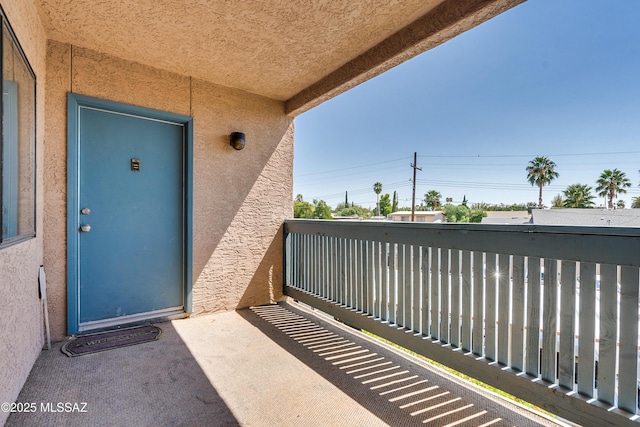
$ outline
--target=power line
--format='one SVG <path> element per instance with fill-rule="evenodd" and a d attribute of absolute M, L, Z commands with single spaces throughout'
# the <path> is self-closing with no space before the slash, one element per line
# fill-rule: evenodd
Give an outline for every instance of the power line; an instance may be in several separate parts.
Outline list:
<path fill-rule="evenodd" d="M 488 167 L 505 166 L 525 169 L 521 166 L 522 162 L 517 164 L 512 162 L 504 163 L 460 163 L 454 162 L 448 163 L 438 162 L 434 162 L 432 167 L 436 167 L 447 166 L 445 167 L 458 166 L 471 167 L 478 166 L 483 167 L 487 166 Z M 566 169 L 567 167 L 578 166 L 599 166 L 603 165 L 603 161 L 597 162 L 589 162 L 563 163 L 557 168 L 562 169 Z M 616 161 L 616 164 L 635 165 L 637 164 L 637 161 Z M 585 170 L 592 169 L 584 167 Z"/>
<path fill-rule="evenodd" d="M 409 181 L 403 181 L 389 184 L 384 184 L 384 188 L 388 190 L 389 189 L 396 189 L 404 187 L 411 185 Z M 314 199 L 319 199 L 326 200 L 330 199 L 344 196 L 344 190 L 343 192 L 322 195 L 311 197 Z M 359 195 L 368 193 L 372 191 L 371 188 L 362 188 L 354 190 L 347 190 L 350 195 Z"/>
<path fill-rule="evenodd" d="M 352 180 L 356 178 L 370 178 L 374 180 L 379 180 L 380 174 L 383 173 L 386 175 L 393 174 L 401 170 L 405 170 L 406 165 L 393 165 L 385 167 L 382 171 L 381 169 L 371 170 L 366 170 L 351 172 L 345 172 L 322 176 L 309 176 L 300 178 L 296 175 L 294 179 L 296 183 L 304 183 L 311 182 L 315 183 L 324 182 L 333 182 L 335 181 L 344 182 L 344 178 L 348 178 Z"/>
<path fill-rule="evenodd" d="M 319 175 L 334 174 L 337 172 L 343 172 L 402 161 L 405 161 L 411 157 L 404 157 L 395 159 L 329 170 L 299 174 L 294 174 L 295 181 L 300 182 L 300 178 L 311 177 L 316 177 Z M 483 159 L 500 158 L 525 158 L 535 156 L 531 154 L 523 154 L 519 155 L 422 155 L 417 157 L 422 159 L 447 158 Z M 517 165 L 506 163 L 487 163 L 483 164 L 469 163 L 443 163 L 437 162 L 431 166 L 435 168 L 478 167 L 480 168 L 485 167 L 517 167 Z M 549 155 L 555 157 L 601 156 L 606 155 L 623 155 L 640 154 L 640 151 L 621 151 L 619 152 L 603 152 L 581 153 L 561 153 Z M 565 166 L 579 167 L 571 170 L 583 170 L 582 166 L 593 165 L 597 165 L 602 163 L 593 163 L 589 164 L 579 163 Z M 355 176 L 352 174 L 342 174 L 337 176 L 336 175 L 326 178 L 336 178 L 340 176 Z M 628 161 L 624 164 L 634 164 Z M 362 171 L 363 175 L 369 172 Z M 316 180 L 325 178 L 315 178 Z"/>
<path fill-rule="evenodd" d="M 297 175 L 295 177 L 300 177 L 316 175 L 331 173 L 362 168 L 371 166 L 375 166 L 383 164 L 395 162 L 408 159 L 408 157 L 405 157 L 397 159 L 363 165 L 357 166 L 353 166 L 345 168 L 337 169 L 333 170 L 316 172 Z"/>
<path fill-rule="evenodd" d="M 426 180 L 417 182 L 420 184 L 435 187 L 445 187 L 477 189 L 515 190 L 520 191 L 525 191 L 531 188 L 536 188 L 529 185 L 523 184 L 495 183 L 483 183 L 460 181 L 431 181 Z M 567 187 L 558 185 L 548 185 L 543 188 L 551 190 L 555 190 L 559 191 Z"/>
<path fill-rule="evenodd" d="M 531 154 L 507 155 L 477 155 L 429 155 L 428 157 L 433 158 L 501 158 L 507 158 L 530 157 L 535 157 L 539 155 Z M 546 155 L 549 157 L 578 156 L 605 155 L 636 154 L 640 154 L 640 151 L 629 151 L 625 152 L 608 152 L 586 153 L 572 153 L 550 154 Z M 419 156 L 422 157 L 426 157 L 428 156 Z"/>

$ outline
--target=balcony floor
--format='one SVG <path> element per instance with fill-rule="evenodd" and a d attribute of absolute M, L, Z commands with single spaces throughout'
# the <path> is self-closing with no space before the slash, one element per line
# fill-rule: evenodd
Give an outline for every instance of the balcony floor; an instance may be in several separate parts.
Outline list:
<path fill-rule="evenodd" d="M 216 314 L 158 324 L 164 332 L 158 341 L 72 358 L 67 357 L 59 351 L 61 343 L 54 345 L 52 351 L 43 351 L 16 402 L 36 404 L 36 413 L 12 413 L 6 426 L 40 426 L 44 425 L 93 426 L 131 425 L 144 426 L 299 426 L 466 425 L 519 426 L 558 425 L 551 421 L 503 400 L 389 347 L 380 344 L 358 332 L 294 303 Z M 85 413 L 45 412 L 46 403 L 55 408 L 58 403 L 79 403 L 86 402 Z"/>

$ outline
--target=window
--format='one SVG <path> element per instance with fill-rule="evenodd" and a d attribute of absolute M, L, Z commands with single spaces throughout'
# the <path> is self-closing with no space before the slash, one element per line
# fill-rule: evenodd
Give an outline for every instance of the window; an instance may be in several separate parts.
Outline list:
<path fill-rule="evenodd" d="M 0 149 L 0 193 L 1 207 L 0 216 L 2 228 L 0 238 L 0 247 L 24 240 L 35 236 L 35 97 L 35 76 L 25 57 L 23 52 L 4 16 L 0 15 L 2 22 L 2 37 L 0 47 L 1 53 L 0 57 L 2 72 L 2 97 L 0 108 L 2 112 Z"/>

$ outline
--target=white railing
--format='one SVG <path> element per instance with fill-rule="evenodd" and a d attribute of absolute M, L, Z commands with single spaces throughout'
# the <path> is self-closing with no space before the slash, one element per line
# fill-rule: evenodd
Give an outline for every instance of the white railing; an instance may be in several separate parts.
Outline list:
<path fill-rule="evenodd" d="M 285 222 L 285 293 L 329 313 L 354 326 L 365 329 L 541 407 L 564 418 L 586 425 L 625 425 L 638 423 L 638 333 L 640 245 L 640 229 L 587 227 L 474 225 L 290 220 Z"/>

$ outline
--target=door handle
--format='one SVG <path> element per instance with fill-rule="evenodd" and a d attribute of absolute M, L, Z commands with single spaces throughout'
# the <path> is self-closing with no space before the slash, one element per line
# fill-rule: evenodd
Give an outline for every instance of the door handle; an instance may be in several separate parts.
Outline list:
<path fill-rule="evenodd" d="M 90 224 L 83 224 L 82 226 L 81 224 L 80 231 L 83 232 L 89 232 L 91 231 L 91 227 Z"/>

